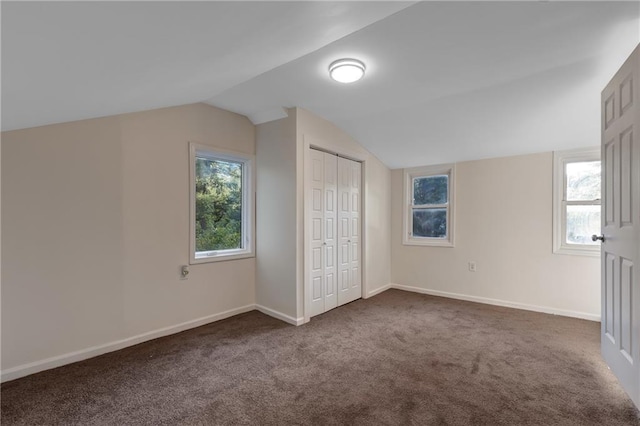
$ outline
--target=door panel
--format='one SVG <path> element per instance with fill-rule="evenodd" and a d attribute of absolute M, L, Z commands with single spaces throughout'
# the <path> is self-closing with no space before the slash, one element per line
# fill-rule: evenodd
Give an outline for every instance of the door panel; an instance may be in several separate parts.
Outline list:
<path fill-rule="evenodd" d="M 635 102 L 638 97 L 638 86 L 640 66 L 640 47 L 638 47 L 602 92 L 602 121 L 603 199 L 602 232 L 605 238 L 602 244 L 602 298 L 601 347 L 603 357 L 636 405 L 640 405 L 640 299 L 639 282 L 634 265 L 639 263 L 640 229 L 637 218 L 640 213 L 640 147 L 634 135 L 640 123 L 640 109 Z"/>
<path fill-rule="evenodd" d="M 326 248 L 326 267 L 329 268 L 334 268 L 335 264 L 335 253 L 334 246 L 331 246 Z M 329 273 L 333 273 L 333 270 L 330 270 Z"/>
<path fill-rule="evenodd" d="M 341 249 L 340 264 L 341 269 L 348 269 L 349 261 L 349 243 L 345 243 L 341 245 Z"/>
<path fill-rule="evenodd" d="M 325 289 L 325 293 L 327 296 L 327 298 L 336 299 L 337 301 L 336 290 L 336 285 L 335 278 L 333 273 L 331 273 L 326 276 L 325 281 L 326 285 Z"/>
<path fill-rule="evenodd" d="M 339 287 L 340 291 L 340 296 L 344 298 L 344 292 L 349 290 L 349 273 L 348 269 L 342 269 L 340 272 L 340 283 Z M 341 302 L 343 303 L 338 303 L 341 305 L 347 302 Z"/>
<path fill-rule="evenodd" d="M 332 212 L 333 212 L 335 207 L 334 208 L 335 202 L 334 203 L 335 195 L 335 191 L 333 187 L 331 187 L 325 189 L 325 194 L 326 210 Z M 328 231 L 329 233 L 329 229 L 327 227 Z"/>
<path fill-rule="evenodd" d="M 616 257 L 609 253 L 604 254 L 603 272 L 604 282 L 603 297 L 602 301 L 604 305 L 603 313 L 601 323 L 603 330 L 607 338 L 615 345 L 614 328 L 614 310 L 615 306 L 614 301 L 614 276 Z"/>
<path fill-rule="evenodd" d="M 362 297 L 361 273 L 360 262 L 361 257 L 360 232 L 360 220 L 361 200 L 360 195 L 361 163 L 339 157 L 338 162 L 338 171 L 340 184 L 338 189 L 340 202 L 339 213 L 341 223 L 340 244 L 343 249 L 340 254 L 339 267 L 341 272 L 340 277 L 338 300 L 339 305 L 348 303 Z"/>
<path fill-rule="evenodd" d="M 620 308 L 620 348 L 622 352 L 630 362 L 633 362 L 632 351 L 632 343 L 633 339 L 632 332 L 632 316 L 633 310 L 632 303 L 632 290 L 633 264 L 630 260 L 622 258 L 621 261 L 620 285 L 621 289 L 620 296 L 621 303 Z"/>
<path fill-rule="evenodd" d="M 321 277 L 314 277 L 312 281 L 312 297 L 314 301 L 319 300 L 321 299 L 322 295 L 322 281 Z"/>
<path fill-rule="evenodd" d="M 621 135 L 620 152 L 620 158 L 621 162 L 620 167 L 620 173 L 621 195 L 620 200 L 621 204 L 620 208 L 621 216 L 621 227 L 633 226 L 632 219 L 632 200 L 633 196 L 632 191 L 635 189 L 637 192 L 638 188 L 634 188 L 632 177 L 633 144 L 633 136 L 632 129 L 629 129 Z"/>
<path fill-rule="evenodd" d="M 620 115 L 624 116 L 625 114 L 633 104 L 633 75 L 630 73 L 620 85 Z"/>
<path fill-rule="evenodd" d="M 313 241 L 317 241 L 321 240 L 322 236 L 322 220 L 319 218 L 315 218 L 313 219 L 312 220 L 312 239 Z"/>
<path fill-rule="evenodd" d="M 335 226 L 335 222 L 334 217 L 330 217 L 325 219 L 326 227 L 326 234 L 325 238 L 328 240 L 334 240 L 335 238 L 335 231 L 336 233 Z"/>
<path fill-rule="evenodd" d="M 608 195 L 604 196 L 605 202 L 605 212 L 604 216 L 606 219 L 604 226 L 614 226 L 615 208 L 615 198 L 614 183 L 615 181 L 613 173 L 615 168 L 614 166 L 615 150 L 615 142 L 612 140 L 605 145 L 603 162 L 604 166 L 604 181 L 602 186 L 603 191 Z"/>
<path fill-rule="evenodd" d="M 345 214 L 340 215 L 343 216 L 340 220 L 341 224 L 341 229 L 340 236 L 341 240 L 343 238 L 348 239 L 349 235 L 349 221 L 348 217 L 343 217 L 347 215 Z"/>

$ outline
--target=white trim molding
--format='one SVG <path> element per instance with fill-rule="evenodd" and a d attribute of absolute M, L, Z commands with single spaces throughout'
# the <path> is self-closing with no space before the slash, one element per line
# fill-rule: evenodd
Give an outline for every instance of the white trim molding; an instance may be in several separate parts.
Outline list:
<path fill-rule="evenodd" d="M 252 311 L 257 307 L 252 304 L 204 317 L 144 333 L 124 339 L 103 344 L 29 363 L 10 368 L 1 371 L 1 382 L 9 381 L 46 370 L 81 361 L 107 353 L 112 352 L 141 343 L 170 335 L 218 321 L 240 314 Z"/>
<path fill-rule="evenodd" d="M 190 218 L 190 265 L 211 262 L 241 259 L 255 256 L 255 159 L 254 155 L 220 149 L 210 146 L 189 142 L 189 171 L 190 175 L 189 188 L 190 202 L 189 206 Z M 227 161 L 240 164 L 242 168 L 241 186 L 242 196 L 241 231 L 242 239 L 241 248 L 235 249 L 214 250 L 198 252 L 196 248 L 196 162 L 196 158 L 218 161 Z"/>
<path fill-rule="evenodd" d="M 388 284 L 381 287 L 370 291 L 366 294 L 366 298 L 369 298 L 382 293 L 385 291 L 390 289 L 392 285 L 390 284 Z"/>
<path fill-rule="evenodd" d="M 600 315 L 582 312 L 564 310 L 548 307 L 540 306 L 489 298 L 478 296 L 467 295 L 434 290 L 396 284 L 391 284 L 391 288 L 406 291 L 436 296 L 479 303 L 512 308 L 543 313 L 582 319 L 591 321 L 600 322 L 601 318 Z"/>
<path fill-rule="evenodd" d="M 266 307 L 261 305 L 255 305 L 255 309 L 264 314 L 282 321 L 292 325 L 298 326 L 305 323 L 305 317 L 295 318 L 275 310 Z"/>

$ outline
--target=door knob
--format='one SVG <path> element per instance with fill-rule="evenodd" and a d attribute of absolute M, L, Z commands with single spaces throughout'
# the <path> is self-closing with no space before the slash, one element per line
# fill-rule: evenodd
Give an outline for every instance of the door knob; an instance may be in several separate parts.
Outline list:
<path fill-rule="evenodd" d="M 594 234 L 591 238 L 593 242 L 595 242 L 599 240 L 602 242 L 606 241 L 605 240 L 604 234 L 599 236 Z"/>

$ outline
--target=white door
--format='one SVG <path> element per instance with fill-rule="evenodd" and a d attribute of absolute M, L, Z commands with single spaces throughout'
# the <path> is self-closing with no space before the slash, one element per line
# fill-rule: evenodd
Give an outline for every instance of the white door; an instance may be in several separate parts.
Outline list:
<path fill-rule="evenodd" d="M 603 357 L 636 405 L 640 406 L 640 278 L 635 266 L 640 264 L 639 252 L 640 240 L 640 172 L 640 107 L 634 102 L 640 99 L 640 45 L 602 92 L 602 148 L 603 172 L 602 257 L 602 299 L 601 348 Z"/>
<path fill-rule="evenodd" d="M 310 201 L 308 210 L 310 215 L 310 246 L 308 252 L 310 293 L 310 316 L 317 315 L 333 308 L 337 307 L 336 248 L 337 186 L 337 156 L 311 149 L 311 188 Z"/>
<path fill-rule="evenodd" d="M 362 293 L 361 274 L 360 214 L 361 204 L 361 163 L 343 158 L 338 158 L 338 305 L 342 305 L 360 298 Z"/>
<path fill-rule="evenodd" d="M 306 243 L 307 283 L 310 317 L 323 313 L 338 306 L 360 298 L 362 290 L 361 275 L 361 225 L 360 221 L 361 199 L 361 163 L 310 148 L 310 171 L 308 175 L 310 193 L 307 200 L 306 211 L 308 218 Z"/>

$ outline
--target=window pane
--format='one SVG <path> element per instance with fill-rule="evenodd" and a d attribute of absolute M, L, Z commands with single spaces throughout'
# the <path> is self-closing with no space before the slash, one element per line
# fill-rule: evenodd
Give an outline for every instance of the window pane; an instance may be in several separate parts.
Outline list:
<path fill-rule="evenodd" d="M 414 199 L 413 205 L 438 204 L 446 204 L 448 200 L 448 175 L 438 175 L 434 176 L 417 178 L 413 179 L 414 191 L 413 197 Z"/>
<path fill-rule="evenodd" d="M 593 200 L 600 199 L 601 175 L 601 161 L 590 161 L 588 162 L 574 162 L 566 164 L 567 185 L 566 192 L 567 201 Z"/>
<path fill-rule="evenodd" d="M 413 209 L 413 236 L 416 237 L 441 238 L 447 238 L 447 209 Z"/>
<path fill-rule="evenodd" d="M 242 248 L 242 163 L 230 161 L 196 157 L 195 208 L 196 252 L 236 249 Z"/>
<path fill-rule="evenodd" d="M 589 244 L 593 245 L 598 244 L 590 239 L 593 234 L 600 235 L 601 219 L 600 206 L 595 205 L 569 205 L 567 208 L 566 242 L 570 244 Z"/>

